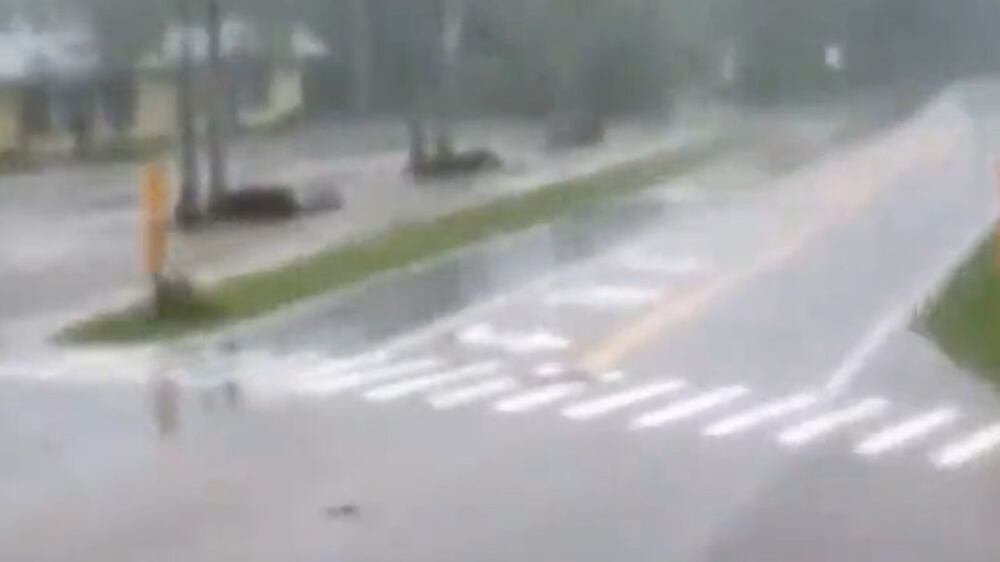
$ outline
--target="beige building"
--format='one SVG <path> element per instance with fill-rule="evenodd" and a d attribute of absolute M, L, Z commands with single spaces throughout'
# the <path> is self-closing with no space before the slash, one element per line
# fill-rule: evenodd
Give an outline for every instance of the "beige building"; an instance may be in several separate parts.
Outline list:
<path fill-rule="evenodd" d="M 103 117 L 109 117 L 102 96 L 104 90 L 98 69 L 98 59 L 87 34 L 77 30 L 64 30 L 56 32 L 40 32 L 16 23 L 0 32 L 0 157 L 7 158 L 26 154 L 49 155 L 71 152 L 98 136 L 109 133 L 110 125 Z"/>
<path fill-rule="evenodd" d="M 221 44 L 226 69 L 233 128 L 248 129 L 276 124 L 295 115 L 302 109 L 304 72 L 308 62 L 327 55 L 327 50 L 320 40 L 303 28 L 294 28 L 285 46 L 267 46 L 254 28 L 248 23 L 232 19 L 222 25 Z M 204 116 L 207 102 L 207 35 L 202 28 L 174 28 L 167 29 L 160 50 L 144 57 L 136 74 L 136 103 L 133 136 L 140 139 L 154 138 L 172 134 L 176 126 L 177 71 L 186 34 L 195 64 L 195 99 L 199 116 Z"/>
<path fill-rule="evenodd" d="M 176 81 L 181 41 L 186 31 L 176 27 L 167 29 L 158 50 L 143 57 L 135 69 L 102 69 L 90 34 L 79 28 L 40 32 L 16 23 L 0 31 L 0 162 L 25 159 L 42 160 L 115 145 L 170 139 L 176 131 Z M 228 79 L 234 129 L 250 129 L 277 124 L 302 111 L 304 73 L 309 62 L 327 56 L 327 48 L 304 28 L 294 28 L 285 45 L 267 47 L 251 25 L 231 19 L 223 25 L 222 43 Z M 187 29 L 196 65 L 195 88 L 206 89 L 207 37 L 203 29 Z M 199 120 L 205 116 L 204 92 L 195 94 Z"/>

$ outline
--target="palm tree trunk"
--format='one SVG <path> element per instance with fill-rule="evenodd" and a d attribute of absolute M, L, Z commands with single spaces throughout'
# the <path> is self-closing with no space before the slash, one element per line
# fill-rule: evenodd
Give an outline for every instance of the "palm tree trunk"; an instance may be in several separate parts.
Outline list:
<path fill-rule="evenodd" d="M 371 110 L 372 102 L 374 57 L 372 39 L 372 23 L 368 0 L 351 0 L 350 4 L 352 71 L 351 82 L 351 106 L 354 111 L 360 113 L 366 113 Z"/>
<path fill-rule="evenodd" d="M 207 17 L 208 55 L 208 65 L 210 88 L 210 100 L 207 124 L 209 179 L 209 212 L 214 215 L 220 211 L 224 205 L 228 189 L 228 145 L 227 141 L 228 105 L 227 71 L 223 60 L 221 41 L 222 14 L 217 0 L 209 0 Z"/>
<path fill-rule="evenodd" d="M 199 173 L 198 156 L 193 107 L 193 59 L 188 31 L 191 24 L 189 0 L 178 0 L 178 15 L 183 33 L 180 59 L 177 70 L 175 95 L 180 147 L 180 170 L 181 180 L 180 193 L 175 211 L 177 223 L 183 228 L 189 227 L 198 221 L 199 217 L 197 198 L 199 189 Z"/>

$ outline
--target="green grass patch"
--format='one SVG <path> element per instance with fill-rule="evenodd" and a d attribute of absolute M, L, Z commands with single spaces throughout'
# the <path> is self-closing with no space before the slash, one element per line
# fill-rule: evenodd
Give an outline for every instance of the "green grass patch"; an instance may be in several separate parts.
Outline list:
<path fill-rule="evenodd" d="M 730 149 L 730 142 L 716 141 L 612 167 L 591 175 L 556 183 L 528 193 L 452 213 L 432 221 L 399 227 L 372 238 L 331 248 L 281 267 L 231 278 L 199 292 L 197 304 L 164 316 L 155 316 L 145 307 L 137 306 L 103 315 L 70 327 L 62 332 L 59 339 L 70 342 L 131 342 L 179 336 L 262 315 L 309 297 L 352 285 L 380 273 L 396 269 L 500 235 L 521 230 L 591 208 L 614 198 L 630 195 L 655 184 L 664 177 L 685 174 Z"/>
<path fill-rule="evenodd" d="M 983 243 L 967 263 L 963 264 L 939 298 L 928 308 L 921 321 L 925 329 L 945 352 L 958 364 L 974 371 L 995 384 L 1000 385 L 1000 278 L 997 274 L 997 246 L 992 235 L 989 240 Z"/>

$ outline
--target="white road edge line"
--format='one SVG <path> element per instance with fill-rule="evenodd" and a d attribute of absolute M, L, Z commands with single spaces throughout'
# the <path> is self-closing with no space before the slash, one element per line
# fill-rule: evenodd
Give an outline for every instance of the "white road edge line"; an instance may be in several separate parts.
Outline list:
<path fill-rule="evenodd" d="M 834 396 L 841 394 L 864 369 L 893 333 L 899 330 L 908 323 L 914 311 L 926 296 L 934 293 L 937 288 L 948 279 L 950 273 L 979 245 L 983 232 L 983 226 L 978 226 L 953 251 L 948 253 L 945 258 L 928 276 L 919 282 L 912 293 L 889 309 L 874 325 L 832 372 L 828 376 L 825 391 Z"/>
<path fill-rule="evenodd" d="M 813 394 L 798 394 L 793 396 L 759 406 L 723 419 L 711 424 L 703 430 L 703 434 L 710 437 L 724 437 L 755 428 L 765 422 L 781 418 L 807 409 L 818 403 L 817 397 Z"/>
<path fill-rule="evenodd" d="M 888 402 L 881 398 L 868 398 L 854 405 L 818 416 L 786 429 L 779 433 L 778 442 L 783 445 L 795 447 L 803 445 L 848 424 L 864 420 L 881 414 L 888 407 Z"/>
<path fill-rule="evenodd" d="M 960 417 L 955 408 L 947 407 L 937 409 L 928 413 L 915 416 L 904 421 L 886 428 L 870 436 L 858 444 L 854 450 L 856 454 L 869 457 L 873 457 L 903 446 L 912 441 L 925 436 L 954 422 Z"/>
<path fill-rule="evenodd" d="M 1000 422 L 985 427 L 960 440 L 954 441 L 937 450 L 931 456 L 931 460 L 937 469 L 954 469 L 962 466 L 984 455 L 1000 445 Z"/>
<path fill-rule="evenodd" d="M 678 391 L 686 386 L 686 382 L 679 380 L 671 380 L 664 382 L 645 385 L 616 393 L 609 396 L 590 399 L 573 404 L 563 409 L 561 413 L 564 417 L 579 421 L 586 420 L 609 414 L 632 405 Z"/>
<path fill-rule="evenodd" d="M 701 394 L 683 401 L 674 403 L 664 408 L 645 413 L 633 419 L 629 429 L 640 430 L 655 427 L 674 421 L 689 417 L 732 402 L 749 393 L 749 389 L 743 386 L 728 386 Z"/>
<path fill-rule="evenodd" d="M 364 395 L 365 399 L 375 402 L 386 402 L 406 397 L 416 393 L 447 384 L 494 373 L 500 368 L 500 361 L 487 361 L 474 364 L 433 375 L 388 384 L 370 389 Z"/>
<path fill-rule="evenodd" d="M 519 384 L 516 380 L 510 377 L 501 377 L 491 379 L 469 386 L 442 392 L 429 398 L 428 402 L 435 409 L 449 409 L 457 407 L 482 399 L 488 398 L 518 388 Z"/>

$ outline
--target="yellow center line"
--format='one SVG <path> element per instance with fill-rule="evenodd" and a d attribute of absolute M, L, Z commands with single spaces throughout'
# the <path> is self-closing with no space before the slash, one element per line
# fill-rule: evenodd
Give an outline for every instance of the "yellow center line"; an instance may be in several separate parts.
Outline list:
<path fill-rule="evenodd" d="M 862 181 L 855 185 L 855 190 L 840 193 L 834 202 L 835 208 L 826 218 L 798 230 L 790 240 L 766 253 L 746 269 L 724 276 L 698 288 L 666 296 L 638 318 L 617 329 L 611 336 L 603 340 L 580 358 L 579 366 L 592 372 L 602 372 L 613 368 L 630 355 L 645 346 L 669 327 L 696 315 L 716 299 L 747 281 L 776 268 L 802 250 L 809 242 L 836 225 L 846 221 L 857 211 L 872 201 L 878 192 L 876 188 L 888 178 L 881 178 L 882 182 Z"/>
<path fill-rule="evenodd" d="M 623 326 L 580 359 L 580 366 L 593 372 L 599 372 L 607 370 L 663 332 L 665 328 L 694 316 L 718 297 L 746 281 L 776 266 L 798 252 L 815 233 L 809 233 L 768 253 L 749 268 L 740 272 L 722 277 L 705 285 L 679 294 L 674 293 L 662 299 L 638 319 Z M 809 229 L 817 232 L 821 229 Z"/>

